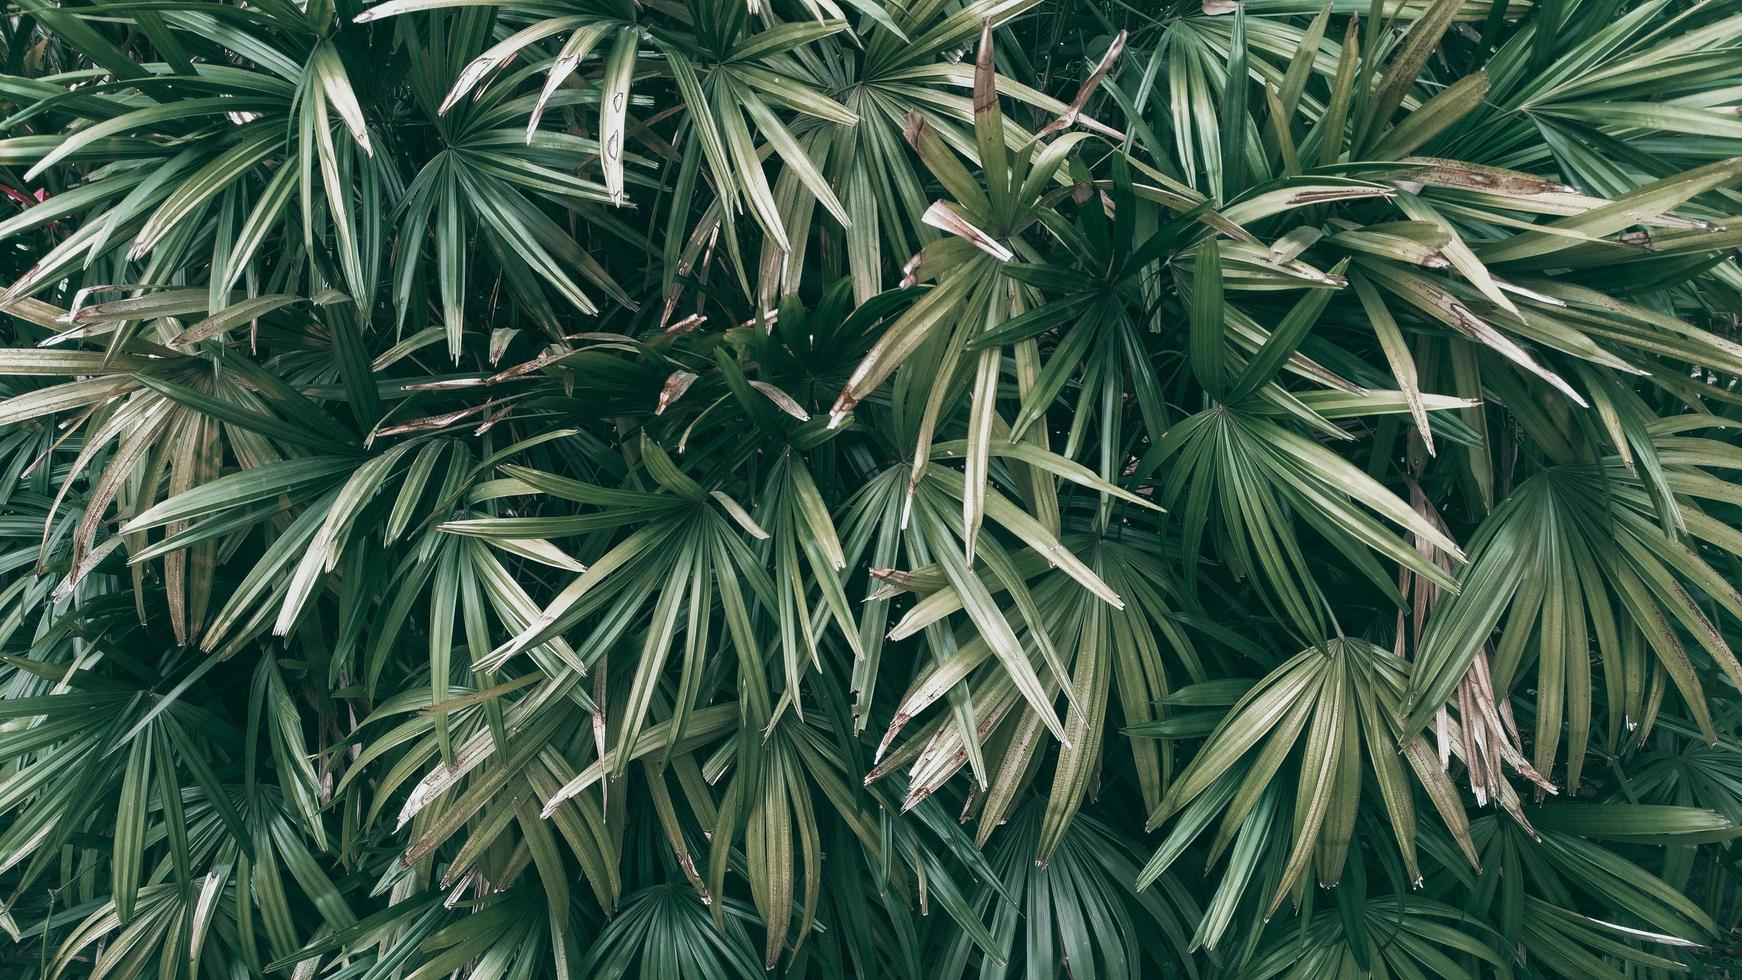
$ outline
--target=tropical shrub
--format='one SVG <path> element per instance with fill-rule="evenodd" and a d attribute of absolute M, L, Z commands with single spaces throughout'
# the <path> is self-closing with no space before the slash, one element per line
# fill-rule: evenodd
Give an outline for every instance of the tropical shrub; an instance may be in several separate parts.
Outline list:
<path fill-rule="evenodd" d="M 1153 4 L 1108 0 L 17 0 L 0 19 L 0 311 L 0 928 L 0 976 L 105 978 L 1006 977 L 1553 977 L 1717 975 L 1742 911 L 1741 439 L 1742 0 L 1216 0 Z"/>

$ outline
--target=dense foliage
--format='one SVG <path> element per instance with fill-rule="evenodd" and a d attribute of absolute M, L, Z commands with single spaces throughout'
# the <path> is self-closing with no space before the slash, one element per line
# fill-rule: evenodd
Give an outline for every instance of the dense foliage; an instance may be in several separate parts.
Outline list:
<path fill-rule="evenodd" d="M 0 28 L 0 928 L 0 977 L 118 978 L 982 977 L 1640 977 L 1716 971 L 1742 914 L 1742 662 L 1742 342 L 1742 0 L 1186 0 L 12 0 Z"/>

